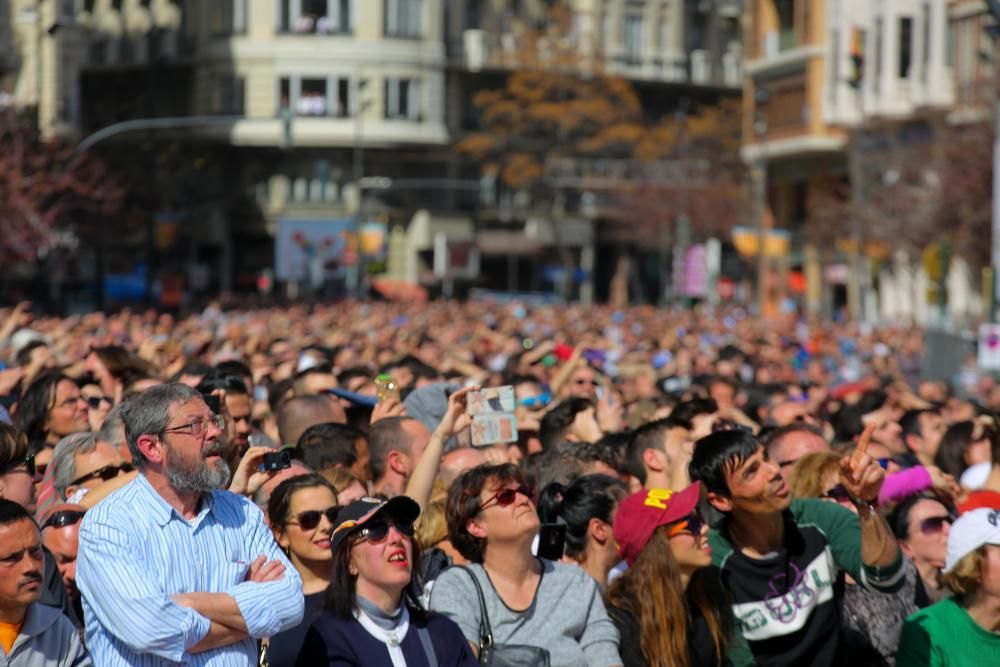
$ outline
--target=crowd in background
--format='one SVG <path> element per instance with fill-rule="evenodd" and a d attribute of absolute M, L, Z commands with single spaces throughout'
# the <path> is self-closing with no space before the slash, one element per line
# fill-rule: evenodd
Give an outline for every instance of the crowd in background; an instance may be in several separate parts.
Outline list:
<path fill-rule="evenodd" d="M 917 328 L 752 317 L 740 309 L 680 310 L 444 302 L 350 303 L 230 311 L 215 305 L 184 318 L 147 311 L 46 318 L 24 303 L 0 311 L 0 657 L 11 665 L 161 664 L 404 665 L 698 666 L 703 665 L 986 665 L 1000 655 L 1000 385 L 970 360 L 953 379 L 923 378 L 923 332 Z M 515 388 L 517 436 L 508 442 L 472 447 L 467 406 L 471 390 L 507 385 Z M 375 380 L 390 375 L 398 393 L 384 394 Z"/>

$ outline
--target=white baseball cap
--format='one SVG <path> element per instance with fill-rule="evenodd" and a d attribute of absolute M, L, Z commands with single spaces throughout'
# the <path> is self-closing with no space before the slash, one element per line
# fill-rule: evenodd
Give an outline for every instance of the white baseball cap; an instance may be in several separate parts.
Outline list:
<path fill-rule="evenodd" d="M 943 572 L 947 573 L 954 569 L 960 560 L 983 545 L 1000 545 L 1000 509 L 980 508 L 962 514 L 952 525 L 948 536 L 946 561 Z"/>

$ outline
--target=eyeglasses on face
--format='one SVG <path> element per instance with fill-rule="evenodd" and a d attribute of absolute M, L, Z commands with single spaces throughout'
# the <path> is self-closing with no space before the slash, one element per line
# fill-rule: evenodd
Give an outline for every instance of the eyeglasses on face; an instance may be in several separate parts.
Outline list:
<path fill-rule="evenodd" d="M 529 408 L 544 407 L 551 401 L 551 395 L 547 393 L 543 393 L 537 396 L 532 396 L 521 399 L 519 403 L 521 406 Z"/>
<path fill-rule="evenodd" d="M 297 525 L 302 529 L 307 531 L 315 529 L 319 525 L 321 518 L 325 515 L 331 527 L 335 526 L 337 517 L 342 507 L 338 505 L 334 505 L 323 510 L 309 510 L 301 512 L 294 516 L 294 520 L 288 520 L 285 524 L 292 525 Z"/>
<path fill-rule="evenodd" d="M 920 521 L 919 528 L 921 533 L 925 535 L 932 535 L 939 534 L 943 531 L 945 524 L 950 526 L 955 519 L 949 515 L 943 515 L 926 518 Z"/>
<path fill-rule="evenodd" d="M 119 465 L 110 465 L 102 467 L 84 475 L 70 482 L 69 486 L 81 484 L 90 480 L 99 479 L 106 481 L 113 479 L 121 474 L 131 472 L 134 468 L 130 463 L 123 463 Z"/>
<path fill-rule="evenodd" d="M 480 505 L 481 512 L 494 504 L 503 507 L 511 505 L 515 500 L 518 493 L 530 499 L 534 496 L 531 489 L 521 486 L 513 488 L 505 488 L 500 490 Z"/>
<path fill-rule="evenodd" d="M 692 513 L 674 525 L 668 532 L 668 537 L 672 538 L 684 534 L 690 534 L 694 536 L 700 535 L 705 525 L 704 519 L 696 513 Z"/>
<path fill-rule="evenodd" d="M 225 418 L 221 415 L 213 415 L 208 418 L 197 419 L 185 424 L 180 425 L 163 429 L 162 433 L 177 432 L 185 430 L 190 430 L 190 434 L 195 437 L 199 437 L 205 432 L 209 425 L 214 425 L 221 431 L 225 429 Z"/>
<path fill-rule="evenodd" d="M 358 532 L 362 539 L 374 544 L 380 543 L 389 537 L 390 527 L 394 527 L 399 533 L 408 538 L 413 538 L 415 531 L 413 522 L 408 522 L 392 519 L 386 520 L 381 519 L 367 522 L 364 527 Z"/>
<path fill-rule="evenodd" d="M 85 513 L 81 511 L 73 510 L 63 510 L 50 515 L 42 526 L 43 530 L 49 527 L 53 527 L 60 528 L 74 525 L 81 520 Z"/>
<path fill-rule="evenodd" d="M 590 385 L 595 387 L 599 386 L 599 382 L 597 380 L 593 380 L 581 378 L 579 379 L 574 379 L 573 382 L 576 385 Z"/>
<path fill-rule="evenodd" d="M 829 490 L 821 495 L 822 498 L 827 498 L 835 500 L 839 502 L 842 501 L 850 501 L 850 495 L 846 488 L 842 484 L 837 484 Z"/>

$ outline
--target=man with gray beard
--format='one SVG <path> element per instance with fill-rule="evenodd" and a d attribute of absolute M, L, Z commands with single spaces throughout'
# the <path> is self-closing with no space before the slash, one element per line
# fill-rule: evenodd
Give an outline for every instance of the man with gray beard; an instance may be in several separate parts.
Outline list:
<path fill-rule="evenodd" d="M 124 401 L 121 412 L 127 440 L 139 477 L 90 509 L 80 526 L 76 581 L 83 597 L 86 622 L 86 642 L 97 665 L 163 665 L 181 662 L 192 665 L 257 665 L 256 641 L 299 624 L 303 613 L 302 580 L 275 543 L 259 509 L 243 497 L 222 490 L 231 476 L 223 455 L 224 418 L 211 412 L 198 392 L 183 384 L 156 385 Z"/>

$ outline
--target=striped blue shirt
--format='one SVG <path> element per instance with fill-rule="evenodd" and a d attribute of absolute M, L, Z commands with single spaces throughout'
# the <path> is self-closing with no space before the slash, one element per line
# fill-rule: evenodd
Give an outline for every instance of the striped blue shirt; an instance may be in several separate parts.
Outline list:
<path fill-rule="evenodd" d="M 304 603 L 301 578 L 275 543 L 259 509 L 246 499 L 222 490 L 204 494 L 199 514 L 189 522 L 176 512 L 142 475 L 88 511 L 80 527 L 76 580 L 83 598 L 86 643 L 95 665 L 143 667 L 175 664 L 244 667 L 257 665 L 256 642 L 250 638 L 226 647 L 193 654 L 187 651 L 209 633 L 210 620 L 193 610 L 173 603 L 170 595 L 194 592 L 225 593 L 233 595 L 252 638 L 268 637 L 301 623 Z M 249 564 L 261 555 L 282 561 L 286 568 L 282 580 L 265 583 L 244 582 Z"/>

